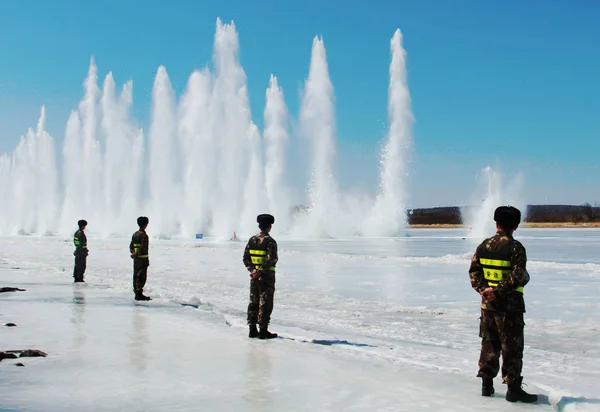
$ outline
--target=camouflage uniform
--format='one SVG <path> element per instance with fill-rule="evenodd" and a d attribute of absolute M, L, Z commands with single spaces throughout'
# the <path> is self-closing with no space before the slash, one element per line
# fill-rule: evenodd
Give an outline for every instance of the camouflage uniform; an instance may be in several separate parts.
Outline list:
<path fill-rule="evenodd" d="M 275 289 L 275 266 L 278 260 L 277 249 L 277 243 L 268 233 L 261 233 L 251 237 L 246 246 L 243 257 L 243 262 L 250 273 L 257 269 L 260 274 L 259 278 L 250 280 L 250 295 L 247 316 L 248 325 L 254 325 L 258 324 L 260 328 L 266 329 L 269 324 L 271 315 L 273 308 L 273 301 Z M 252 255 L 251 251 L 259 251 L 265 255 L 262 264 L 254 264 L 252 261 Z"/>
<path fill-rule="evenodd" d="M 148 252 L 149 248 L 149 238 L 145 230 L 140 229 L 133 234 L 130 244 L 130 251 L 134 258 L 133 288 L 136 295 L 141 294 L 145 285 L 147 278 L 147 271 L 149 264 Z"/>
<path fill-rule="evenodd" d="M 502 369 L 503 382 L 510 384 L 521 379 L 522 363 L 524 344 L 524 318 L 525 306 L 523 296 L 523 287 L 529 282 L 530 277 L 526 269 L 526 250 L 521 243 L 502 231 L 498 231 L 496 235 L 483 241 L 478 247 L 472 258 L 469 272 L 471 285 L 479 293 L 491 286 L 494 290 L 495 297 L 492 302 L 482 297 L 479 337 L 483 338 L 479 363 L 479 377 L 495 378 L 499 371 L 499 358 L 501 353 L 503 358 Z M 505 274 L 498 281 L 490 280 L 498 270 L 488 268 L 496 262 L 501 262 L 502 257 L 511 265 L 504 268 Z M 488 269 L 488 280 L 483 274 Z"/>
<path fill-rule="evenodd" d="M 86 270 L 86 260 L 89 253 L 87 246 L 87 238 L 83 230 L 79 228 L 74 234 L 74 241 L 75 249 L 74 254 L 75 258 L 73 275 L 75 282 L 83 282 L 85 270 Z"/>

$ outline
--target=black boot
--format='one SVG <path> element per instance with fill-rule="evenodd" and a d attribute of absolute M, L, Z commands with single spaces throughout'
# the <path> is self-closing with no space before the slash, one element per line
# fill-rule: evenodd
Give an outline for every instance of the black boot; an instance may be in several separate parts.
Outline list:
<path fill-rule="evenodd" d="M 137 292 L 136 290 L 135 295 L 135 300 L 140 301 L 147 301 L 151 300 L 151 298 L 142 294 L 144 293 L 141 291 Z"/>
<path fill-rule="evenodd" d="M 486 396 L 487 397 L 492 396 L 495 392 L 493 385 L 493 378 L 487 377 L 482 377 L 482 396 Z"/>
<path fill-rule="evenodd" d="M 259 332 L 256 326 L 257 325 L 249 325 L 249 338 L 258 338 L 259 336 Z"/>
<path fill-rule="evenodd" d="M 532 403 L 537 402 L 538 396 L 534 394 L 529 394 L 522 389 L 522 377 L 515 379 L 513 379 L 512 383 L 508 383 L 508 390 L 506 394 L 506 400 L 510 402 L 517 402 Z"/>
<path fill-rule="evenodd" d="M 267 330 L 267 327 L 261 327 L 260 330 L 259 335 L 259 339 L 270 339 L 277 338 L 278 335 L 276 333 L 272 333 Z"/>

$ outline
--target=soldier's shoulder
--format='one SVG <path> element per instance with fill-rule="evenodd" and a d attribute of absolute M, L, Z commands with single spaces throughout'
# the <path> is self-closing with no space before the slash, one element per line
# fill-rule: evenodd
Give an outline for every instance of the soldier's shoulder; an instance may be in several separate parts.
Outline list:
<path fill-rule="evenodd" d="M 254 235 L 250 237 L 247 242 L 247 247 L 249 247 L 249 246 L 257 243 L 259 239 L 257 235 Z"/>
<path fill-rule="evenodd" d="M 512 240 L 514 248 L 522 250 L 525 250 L 525 248 L 523 244 L 519 241 L 513 238 Z"/>
<path fill-rule="evenodd" d="M 488 237 L 486 238 L 478 245 L 477 250 L 483 249 L 493 240 L 495 236 L 491 236 L 493 237 Z"/>

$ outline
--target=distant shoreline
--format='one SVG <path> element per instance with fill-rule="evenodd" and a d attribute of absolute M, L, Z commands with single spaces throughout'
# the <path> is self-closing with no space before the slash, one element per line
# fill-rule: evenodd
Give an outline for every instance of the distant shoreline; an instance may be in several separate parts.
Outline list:
<path fill-rule="evenodd" d="M 585 223 L 581 222 L 525 222 L 519 226 L 523 228 L 556 228 L 600 228 L 600 222 L 589 222 Z M 468 228 L 467 225 L 461 224 L 411 224 L 408 228 L 421 229 L 451 229 Z"/>

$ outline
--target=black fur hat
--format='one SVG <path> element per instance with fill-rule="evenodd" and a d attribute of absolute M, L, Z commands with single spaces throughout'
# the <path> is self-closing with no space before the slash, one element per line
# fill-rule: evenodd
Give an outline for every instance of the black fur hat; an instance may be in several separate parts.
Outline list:
<path fill-rule="evenodd" d="M 86 226 L 87 226 L 88 222 L 85 220 L 82 219 L 78 221 L 78 225 L 80 228 Z"/>
<path fill-rule="evenodd" d="M 262 214 L 257 216 L 257 223 L 261 226 L 271 225 L 274 224 L 275 219 L 274 218 L 272 215 L 268 214 Z"/>
<path fill-rule="evenodd" d="M 149 219 L 148 218 L 144 216 L 141 216 L 137 218 L 137 223 L 139 227 L 144 226 L 148 224 L 149 223 Z"/>
<path fill-rule="evenodd" d="M 512 206 L 499 206 L 495 211 L 494 216 L 494 220 L 503 226 L 510 227 L 515 227 L 520 223 L 521 219 L 521 212 L 516 208 Z"/>

